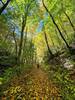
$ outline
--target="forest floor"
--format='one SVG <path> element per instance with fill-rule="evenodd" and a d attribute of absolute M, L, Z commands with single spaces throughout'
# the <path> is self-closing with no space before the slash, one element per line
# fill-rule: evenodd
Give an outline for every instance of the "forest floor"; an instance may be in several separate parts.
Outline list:
<path fill-rule="evenodd" d="M 17 75 L 11 79 L 11 81 L 9 85 L 9 87 L 8 85 L 6 90 L 5 88 L 4 94 L 6 95 L 2 96 L 1 100 L 61 100 L 59 91 L 60 91 L 58 87 L 49 80 L 48 77 L 47 73 L 42 70 L 43 69 L 37 68 L 33 68 L 33 70 L 32 68 L 30 72 L 29 70 L 26 74 L 25 72 L 18 76 Z"/>

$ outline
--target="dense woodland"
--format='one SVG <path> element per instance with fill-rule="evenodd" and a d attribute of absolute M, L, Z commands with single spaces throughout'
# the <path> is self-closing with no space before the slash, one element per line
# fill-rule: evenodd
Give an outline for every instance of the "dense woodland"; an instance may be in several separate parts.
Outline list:
<path fill-rule="evenodd" d="M 0 100 L 75 100 L 75 0 L 0 0 Z"/>

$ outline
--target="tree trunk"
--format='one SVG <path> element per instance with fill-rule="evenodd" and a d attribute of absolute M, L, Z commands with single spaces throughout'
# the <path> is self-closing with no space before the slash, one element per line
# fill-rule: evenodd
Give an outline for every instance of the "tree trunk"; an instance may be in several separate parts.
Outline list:
<path fill-rule="evenodd" d="M 23 20 L 22 23 L 21 35 L 19 47 L 18 58 L 19 62 L 21 62 L 21 56 L 23 48 L 23 42 L 24 34 L 24 30 L 26 26 L 27 17 L 28 15 L 28 11 L 30 7 L 31 3 L 35 0 L 31 0 L 30 4 L 29 2 L 26 8 L 26 12 L 22 19 Z"/>
<path fill-rule="evenodd" d="M 15 44 L 15 52 L 16 50 L 15 54 L 17 58 L 18 50 L 17 41 L 15 35 L 15 27 L 13 31 L 13 36 Z"/>
<path fill-rule="evenodd" d="M 53 39 L 51 34 L 50 37 L 50 38 L 53 45 L 55 47 Z"/>
<path fill-rule="evenodd" d="M 66 12 L 64 11 L 63 11 L 67 18 L 68 18 L 69 22 L 72 27 L 75 33 L 75 28 L 70 18 Z"/>
<path fill-rule="evenodd" d="M 24 42 L 23 46 L 24 46 L 23 50 L 23 54 L 22 57 L 23 55 L 22 61 L 24 62 L 26 58 L 24 52 L 25 54 L 25 50 L 27 41 L 27 29 L 26 27 L 25 37 L 24 38 Z M 25 58 L 25 59 L 24 60 L 24 58 Z"/>
<path fill-rule="evenodd" d="M 60 48 L 61 42 L 61 41 L 57 32 L 57 29 L 55 29 L 55 33 L 57 37 L 57 40 Z"/>
<path fill-rule="evenodd" d="M 52 58 L 54 56 L 51 50 L 50 49 L 48 42 L 48 41 L 45 31 L 44 32 L 45 40 L 47 45 L 48 51 Z"/>
<path fill-rule="evenodd" d="M 20 40 L 19 49 L 18 57 L 19 61 L 21 60 L 21 56 L 22 52 L 23 43 L 24 31 L 26 24 L 27 18 L 27 14 L 24 16 L 23 17 L 22 21 L 23 19 L 22 24 L 21 36 Z M 25 18 L 24 19 L 24 17 L 25 17 Z"/>
<path fill-rule="evenodd" d="M 0 16 L 2 13 L 5 9 L 11 0 L 7 0 L 7 1 L 0 10 Z"/>
<path fill-rule="evenodd" d="M 27 41 L 27 27 L 26 29 L 24 41 L 24 48 Z"/>
<path fill-rule="evenodd" d="M 65 43 L 68 49 L 70 50 L 70 48 L 67 42 L 62 34 L 62 33 L 59 28 L 52 15 L 45 5 L 44 2 L 44 0 L 42 0 L 43 5 L 46 10 L 51 18 L 55 26 L 60 34 L 61 37 Z"/>
<path fill-rule="evenodd" d="M 61 22 L 60 25 L 67 38 L 68 39 L 69 39 L 68 35 L 65 29 L 64 28 L 63 22 L 61 18 L 62 17 L 59 18 Z M 61 23 L 62 23 L 62 24 L 61 25 Z"/>

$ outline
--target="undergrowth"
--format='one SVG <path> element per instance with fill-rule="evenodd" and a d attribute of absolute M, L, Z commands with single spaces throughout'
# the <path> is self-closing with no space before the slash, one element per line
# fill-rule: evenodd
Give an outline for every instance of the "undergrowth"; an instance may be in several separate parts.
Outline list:
<path fill-rule="evenodd" d="M 20 77 L 19 76 L 24 72 L 27 72 L 27 70 L 31 70 L 32 68 L 32 66 L 30 65 L 19 65 L 21 66 L 17 66 L 11 67 L 5 70 L 4 72 L 0 77 L 0 96 L 1 96 L 5 88 L 9 86 L 7 85 L 9 85 L 12 78 L 16 76 Z"/>
<path fill-rule="evenodd" d="M 70 72 L 72 72 L 66 69 L 62 66 L 55 66 L 55 69 L 51 68 L 53 67 L 49 65 L 46 65 L 45 69 L 48 73 L 50 81 L 51 79 L 60 89 L 60 95 L 62 100 L 75 100 L 75 80 L 72 80 L 70 77 Z"/>

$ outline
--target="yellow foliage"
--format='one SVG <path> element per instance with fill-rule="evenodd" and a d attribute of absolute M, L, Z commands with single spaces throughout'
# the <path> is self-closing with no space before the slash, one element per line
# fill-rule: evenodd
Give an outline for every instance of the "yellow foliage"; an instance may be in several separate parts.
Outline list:
<path fill-rule="evenodd" d="M 28 75 L 26 79 L 25 77 L 25 73 L 22 73 L 24 74 L 19 77 L 20 78 L 15 79 L 15 86 L 10 86 L 8 90 L 5 91 L 5 96 L 7 97 L 5 98 L 10 97 L 10 100 L 14 100 L 18 99 L 25 100 L 35 100 L 33 99 L 37 100 L 41 100 L 39 99 L 44 100 L 52 100 L 52 97 L 55 98 L 54 100 L 61 100 L 60 98 L 58 99 L 59 93 L 58 94 L 59 89 L 50 81 L 49 82 L 47 74 L 40 69 L 35 68 L 33 69 L 32 70 L 29 74 L 29 77 Z M 11 84 L 13 82 L 14 82 L 12 78 Z M 16 82 L 17 80 L 18 84 L 17 86 Z M 5 100 L 4 98 L 1 100 Z"/>

